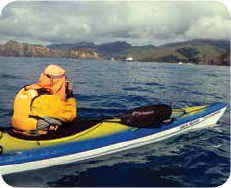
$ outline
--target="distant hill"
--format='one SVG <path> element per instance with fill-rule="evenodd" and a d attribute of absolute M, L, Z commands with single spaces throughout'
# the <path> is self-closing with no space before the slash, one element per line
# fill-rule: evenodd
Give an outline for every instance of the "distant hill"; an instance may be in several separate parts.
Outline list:
<path fill-rule="evenodd" d="M 191 40 L 193 41 L 188 41 L 163 45 L 156 48 L 149 49 L 145 50 L 131 50 L 128 54 L 138 61 L 147 61 L 170 62 L 174 63 L 181 62 L 188 62 L 198 64 L 206 64 L 219 65 L 221 64 L 216 61 L 213 60 L 218 57 L 220 55 L 227 52 L 228 51 L 230 51 L 230 43 L 229 41 L 221 40 Z"/>
<path fill-rule="evenodd" d="M 15 56 L 38 57 L 48 57 L 71 58 L 83 58 L 100 59 L 98 58 L 121 60 L 125 59 L 125 57 L 133 57 L 134 61 L 147 62 L 161 62 L 178 63 L 178 62 L 199 64 L 206 65 L 230 65 L 230 42 L 225 40 L 218 40 L 198 39 L 196 40 L 187 41 L 175 43 L 171 43 L 159 46 L 148 45 L 144 46 L 133 46 L 125 42 L 121 41 L 114 42 L 110 43 L 99 44 L 99 45 L 89 42 L 83 42 L 68 44 L 53 44 L 48 46 L 28 44 L 29 43 L 21 43 L 14 41 L 10 41 L 3 45 L 0 45 L 0 56 Z"/>
<path fill-rule="evenodd" d="M 229 65 L 230 67 L 230 50 L 229 50 L 224 53 L 220 55 L 213 59 L 214 63 L 216 63 L 218 65 Z"/>
<path fill-rule="evenodd" d="M 72 50 L 70 49 L 79 50 L 95 50 L 96 46 L 94 43 L 88 42 L 80 42 L 78 43 L 72 43 L 56 44 L 49 45 L 46 47 L 53 49 Z"/>
<path fill-rule="evenodd" d="M 53 49 L 83 50 L 91 50 L 95 51 L 105 58 L 113 58 L 117 60 L 121 60 L 129 56 L 133 57 L 136 61 L 147 62 L 168 62 L 172 63 L 183 62 L 189 62 L 197 64 L 213 64 L 217 65 L 221 64 L 217 62 L 218 56 L 230 50 L 230 42 L 226 40 L 199 39 L 187 41 L 174 43 L 165 44 L 160 46 L 147 45 L 145 46 L 133 46 L 125 42 L 119 41 L 110 43 L 106 43 L 98 45 L 92 43 L 88 43 L 84 42 L 71 44 L 56 44 L 47 46 Z"/>
<path fill-rule="evenodd" d="M 121 55 L 125 56 L 132 50 L 145 50 L 153 48 L 155 48 L 156 47 L 152 45 L 140 46 L 133 46 L 125 42 L 121 41 L 118 41 L 110 43 L 105 43 L 97 45 L 93 43 L 85 42 L 76 43 L 64 44 L 54 44 L 46 46 L 52 49 L 57 49 L 76 50 L 91 50 L 95 51 L 106 58 L 117 57 L 120 59 L 121 57 L 120 58 Z"/>
<path fill-rule="evenodd" d="M 22 43 L 14 41 L 9 41 L 3 45 L 0 45 L 0 56 L 6 56 L 25 57 L 48 57 L 67 58 L 85 58 L 96 59 L 100 58 L 99 54 L 93 51 L 87 50 L 72 50 L 64 49 L 60 48 L 54 49 L 40 45 L 35 45 L 26 43 Z"/>
<path fill-rule="evenodd" d="M 129 44 L 128 43 L 119 41 L 119 42 L 108 43 L 102 44 L 97 46 L 97 51 L 102 54 L 106 56 L 112 56 L 116 54 L 122 54 L 127 51 L 127 50 L 132 48 L 133 47 Z"/>
<path fill-rule="evenodd" d="M 207 45 L 211 45 L 215 47 L 227 49 L 231 48 L 230 47 L 230 42 L 227 40 L 221 40 L 205 39 L 196 39 L 194 40 L 186 41 L 174 43 L 165 44 L 159 47 L 165 48 L 170 47 L 178 47 L 187 45 L 190 46 L 198 46 Z"/>

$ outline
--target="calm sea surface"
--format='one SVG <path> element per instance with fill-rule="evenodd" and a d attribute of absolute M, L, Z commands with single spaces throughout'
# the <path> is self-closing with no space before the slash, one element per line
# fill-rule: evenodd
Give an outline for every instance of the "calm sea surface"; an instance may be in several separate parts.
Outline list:
<path fill-rule="evenodd" d="M 197 105 L 210 104 L 216 102 L 227 102 L 228 109 L 217 125 L 174 137 L 163 141 L 138 148 L 82 162 L 9 175 L 2 177 L 9 185 L 17 187 L 33 187 L 37 186 L 46 187 L 50 186 L 67 187 L 83 186 L 88 187 L 116 186 L 121 187 L 127 186 L 140 187 L 146 186 L 157 187 L 215 187 L 221 185 L 228 179 L 230 171 L 230 97 L 230 72 L 229 67 L 168 64 L 167 63 L 119 62 L 83 60 L 45 58 L 14 58 L 0 57 L 0 127 L 9 127 L 12 113 L 12 103 L 15 93 L 24 85 L 36 82 L 42 70 L 49 64 L 56 64 L 61 66 L 66 70 L 69 80 L 73 82 L 75 95 L 77 102 L 79 117 L 85 117 L 114 116 L 130 108 L 160 103 L 164 103 L 176 108 Z"/>

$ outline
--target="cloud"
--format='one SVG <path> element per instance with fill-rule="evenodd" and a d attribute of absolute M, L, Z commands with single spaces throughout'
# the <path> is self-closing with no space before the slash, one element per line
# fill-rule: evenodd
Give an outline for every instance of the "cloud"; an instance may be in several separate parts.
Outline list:
<path fill-rule="evenodd" d="M 3 9 L 0 21 L 0 34 L 1 42 L 6 41 L 10 39 L 22 41 L 33 42 L 37 41 L 43 43 L 58 43 L 69 42 L 90 41 L 99 43 L 120 40 L 126 41 L 135 44 L 156 44 L 189 39 L 200 38 L 229 39 L 230 35 L 230 16 L 227 8 L 222 3 L 213 1 L 196 2 L 176 1 L 122 1 L 92 1 L 85 2 L 81 1 L 69 2 L 48 2 L 44 1 L 30 2 L 17 1 L 9 4 Z"/>
<path fill-rule="evenodd" d="M 211 17 L 202 17 L 194 22 L 190 27 L 184 34 L 190 38 L 208 38 L 225 39 L 229 39 L 230 33 L 230 21 L 228 20 L 222 20 L 224 19 L 220 16 L 215 16 Z"/>

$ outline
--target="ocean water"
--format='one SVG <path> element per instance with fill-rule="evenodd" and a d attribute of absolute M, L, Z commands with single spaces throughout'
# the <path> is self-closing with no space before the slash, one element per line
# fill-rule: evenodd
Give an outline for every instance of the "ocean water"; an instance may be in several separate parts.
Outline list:
<path fill-rule="evenodd" d="M 75 187 L 79 186 L 90 187 L 193 187 L 216 187 L 226 182 L 229 177 L 230 171 L 230 67 L 214 66 L 183 65 L 154 62 L 150 63 L 140 62 L 118 62 L 98 60 L 84 60 L 41 58 L 26 58 L 0 57 L 0 124 L 2 128 L 9 127 L 12 113 L 12 104 L 15 94 L 22 86 L 36 82 L 40 73 L 48 64 L 56 64 L 65 68 L 69 80 L 73 83 L 75 96 L 78 108 L 77 112 L 80 117 L 85 118 L 117 115 L 131 108 L 153 104 L 165 103 L 175 108 L 223 102 L 227 103 L 228 108 L 217 125 L 173 137 L 162 141 L 126 151 L 108 155 L 85 161 L 70 164 L 51 167 L 43 169 L 3 176 L 4 180 L 11 186 L 20 187 L 47 187 L 51 186 L 62 187 Z"/>

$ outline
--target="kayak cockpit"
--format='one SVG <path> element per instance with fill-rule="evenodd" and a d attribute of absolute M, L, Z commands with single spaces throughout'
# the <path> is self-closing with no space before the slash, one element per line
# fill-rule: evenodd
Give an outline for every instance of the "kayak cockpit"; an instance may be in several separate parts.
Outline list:
<path fill-rule="evenodd" d="M 98 120 L 77 120 L 59 127 L 59 129 L 55 131 L 49 131 L 49 133 L 44 135 L 39 135 L 35 136 L 31 135 L 27 135 L 16 132 L 12 130 L 10 130 L 9 129 L 8 134 L 15 138 L 31 141 L 43 141 L 47 140 L 58 139 L 71 136 L 84 131 L 100 123 L 100 121 Z"/>

